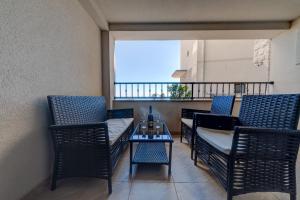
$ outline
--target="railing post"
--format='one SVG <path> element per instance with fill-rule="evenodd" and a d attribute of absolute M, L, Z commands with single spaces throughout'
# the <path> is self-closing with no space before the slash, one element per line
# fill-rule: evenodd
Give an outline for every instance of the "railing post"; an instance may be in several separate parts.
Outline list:
<path fill-rule="evenodd" d="M 240 95 L 241 99 L 243 95 L 242 96 L 243 92 L 243 85 L 244 84 L 240 83 L 240 93 L 241 97 Z"/>
<path fill-rule="evenodd" d="M 115 81 L 113 84 L 114 84 L 114 98 L 113 96 L 114 100 L 115 100 L 117 96 L 116 85 Z"/>
<path fill-rule="evenodd" d="M 192 92 L 191 90 L 191 100 L 195 99 L 194 98 L 194 83 L 191 83 L 192 87 L 191 88 Z"/>

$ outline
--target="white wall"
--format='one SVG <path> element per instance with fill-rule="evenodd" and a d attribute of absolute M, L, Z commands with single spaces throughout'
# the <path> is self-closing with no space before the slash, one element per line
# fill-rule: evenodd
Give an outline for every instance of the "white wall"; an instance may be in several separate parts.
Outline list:
<path fill-rule="evenodd" d="M 0 0 L 0 7 L 0 108 L 0 199 L 7 200 L 16 200 L 23 196 L 49 176 L 51 169 L 51 154 L 52 146 L 47 128 L 49 120 L 49 113 L 46 99 L 47 95 L 55 94 L 64 95 L 100 95 L 100 40 L 99 28 L 76 0 Z"/>
<path fill-rule="evenodd" d="M 300 44 L 300 40 L 297 41 L 297 34 L 300 34 L 300 18 L 296 21 L 295 21 L 291 29 L 292 30 L 287 31 L 272 39 L 271 44 L 271 69 L 270 74 L 271 80 L 274 80 L 274 84 L 273 93 L 300 93 L 300 65 L 296 65 L 296 54 L 300 54 L 300 52 L 296 52 L 296 44 Z"/>
<path fill-rule="evenodd" d="M 206 49 L 205 58 L 205 81 L 267 81 L 268 75 L 268 67 L 258 67 L 254 66 L 253 62 L 254 44 L 254 40 L 207 40 L 205 45 Z"/>
<path fill-rule="evenodd" d="M 182 83 L 183 82 L 188 81 L 197 81 L 197 70 L 198 50 L 198 41 L 196 40 L 182 40 L 181 43 L 180 59 L 180 63 L 181 69 L 185 69 L 187 70 L 186 77 L 181 78 Z"/>
<path fill-rule="evenodd" d="M 253 61 L 255 40 L 194 40 L 188 41 L 181 41 L 181 66 L 187 65 L 191 68 L 184 81 L 222 81 L 226 82 L 231 81 L 268 81 L 268 75 L 269 65 L 266 65 L 258 67 L 254 65 Z M 198 53 L 189 56 L 185 55 L 187 50 L 194 52 L 195 48 Z M 195 65 L 194 59 L 197 60 Z M 197 46 L 194 44 L 197 43 Z"/>

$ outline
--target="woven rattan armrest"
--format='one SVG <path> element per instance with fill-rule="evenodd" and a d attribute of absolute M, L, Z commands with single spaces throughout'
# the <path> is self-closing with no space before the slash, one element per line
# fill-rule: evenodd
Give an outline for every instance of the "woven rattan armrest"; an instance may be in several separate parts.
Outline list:
<path fill-rule="evenodd" d="M 210 113 L 210 111 L 208 110 L 190 109 L 186 108 L 182 108 L 181 117 L 184 118 L 189 119 L 193 119 L 193 116 L 195 112 L 200 113 Z"/>
<path fill-rule="evenodd" d="M 194 126 L 195 128 L 200 127 L 215 129 L 229 130 L 233 130 L 235 126 L 240 125 L 238 118 L 236 117 L 226 115 L 214 114 L 196 113 L 194 115 Z"/>
<path fill-rule="evenodd" d="M 133 118 L 134 116 L 133 112 L 134 114 L 133 108 L 128 108 L 130 109 L 117 109 L 107 110 L 107 117 L 108 119 L 117 118 Z"/>

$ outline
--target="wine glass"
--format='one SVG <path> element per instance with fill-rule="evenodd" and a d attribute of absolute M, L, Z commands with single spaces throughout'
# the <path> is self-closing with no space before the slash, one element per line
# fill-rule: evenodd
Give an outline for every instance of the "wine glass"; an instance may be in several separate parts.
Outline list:
<path fill-rule="evenodd" d="M 146 136 L 146 132 L 147 126 L 146 120 L 142 120 L 141 125 L 142 137 L 145 137 Z"/>
<path fill-rule="evenodd" d="M 161 123 L 159 119 L 156 119 L 155 128 L 156 132 L 156 136 L 159 137 L 160 133 L 161 125 Z"/>

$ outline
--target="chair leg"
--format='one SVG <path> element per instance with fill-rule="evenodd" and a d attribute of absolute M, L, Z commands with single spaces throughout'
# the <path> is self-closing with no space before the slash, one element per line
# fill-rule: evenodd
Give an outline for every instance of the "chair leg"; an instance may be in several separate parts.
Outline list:
<path fill-rule="evenodd" d="M 295 200 L 297 199 L 297 195 L 295 194 L 297 194 L 296 190 L 297 192 L 296 185 L 297 187 L 296 176 L 296 171 L 295 166 L 291 169 L 290 173 L 291 171 L 291 174 L 294 174 L 290 181 L 291 183 L 291 185 L 295 186 L 291 189 L 290 194 L 290 200 Z"/>
<path fill-rule="evenodd" d="M 290 200 L 296 200 L 296 193 L 290 193 Z"/>
<path fill-rule="evenodd" d="M 57 170 L 56 172 L 57 168 L 57 162 L 55 158 L 54 162 L 53 171 L 51 182 L 51 188 L 50 188 L 52 191 L 56 189 L 56 180 Z M 57 157 L 57 156 L 58 155 L 54 156 Z"/>
<path fill-rule="evenodd" d="M 52 191 L 56 189 L 56 177 L 55 173 L 53 173 L 51 183 L 51 189 Z"/>
<path fill-rule="evenodd" d="M 197 166 L 197 151 L 195 149 L 194 158 L 194 165 Z"/>
<path fill-rule="evenodd" d="M 110 195 L 112 192 L 112 185 L 111 176 L 109 176 L 108 179 L 108 189 Z"/>
<path fill-rule="evenodd" d="M 195 150 L 195 146 L 193 138 L 191 141 L 191 157 L 192 161 L 194 158 Z"/>
<path fill-rule="evenodd" d="M 230 157 L 227 162 L 228 163 L 227 172 L 227 185 L 226 183 L 227 191 L 227 200 L 232 200 L 233 198 L 233 171 L 234 159 L 231 157 Z"/>
<path fill-rule="evenodd" d="M 194 157 L 193 155 L 195 150 L 195 137 L 193 132 L 192 130 L 191 141 L 191 157 L 192 161 Z"/>
<path fill-rule="evenodd" d="M 227 192 L 227 200 L 232 200 L 233 198 L 233 196 L 232 196 L 231 192 Z"/>
<path fill-rule="evenodd" d="M 182 144 L 183 132 L 183 126 L 181 122 L 181 132 L 180 141 Z"/>

